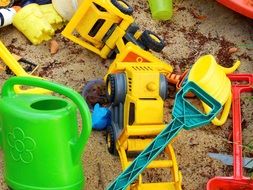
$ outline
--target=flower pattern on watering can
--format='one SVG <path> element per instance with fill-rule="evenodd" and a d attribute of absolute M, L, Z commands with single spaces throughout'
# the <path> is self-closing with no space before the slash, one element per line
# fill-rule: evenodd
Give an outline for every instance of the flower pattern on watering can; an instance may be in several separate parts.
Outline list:
<path fill-rule="evenodd" d="M 18 162 L 19 161 L 23 162 L 23 163 L 27 164 L 32 162 L 34 157 L 33 154 L 34 148 L 35 150 L 36 145 L 35 140 L 30 137 L 26 136 L 24 132 L 21 128 L 16 127 L 16 128 L 13 129 L 13 132 L 8 133 L 8 145 L 10 146 L 11 150 L 11 155 L 14 160 Z"/>

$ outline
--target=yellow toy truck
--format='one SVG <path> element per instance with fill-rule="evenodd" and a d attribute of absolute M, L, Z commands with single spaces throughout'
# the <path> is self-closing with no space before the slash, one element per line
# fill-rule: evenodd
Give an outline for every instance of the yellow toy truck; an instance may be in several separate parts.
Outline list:
<path fill-rule="evenodd" d="M 146 29 L 142 34 L 138 26 L 134 23 L 134 19 L 131 15 L 133 10 L 125 1 L 121 0 L 85 0 L 80 6 L 75 14 L 66 27 L 62 33 L 63 35 L 78 44 L 94 52 L 99 55 L 103 58 L 114 58 L 117 53 L 121 53 L 121 51 L 129 41 L 145 50 L 150 49 L 154 51 L 159 52 L 164 48 L 164 43 L 162 39 L 152 32 Z"/>
<path fill-rule="evenodd" d="M 145 149 L 153 139 L 157 135 L 164 129 L 165 125 L 163 118 L 164 101 L 167 97 L 168 91 L 168 83 L 166 77 L 167 74 L 171 72 L 171 68 L 168 64 L 156 63 L 148 63 L 120 62 L 114 64 L 113 73 L 108 73 L 106 80 L 107 92 L 108 99 L 111 101 L 111 105 L 110 109 L 111 113 L 111 123 L 107 128 L 107 133 L 106 138 L 109 152 L 115 155 L 119 154 L 123 170 L 129 165 L 134 158 L 128 156 L 134 154 L 136 155 Z M 142 176 L 141 174 L 138 179 L 130 188 L 132 190 L 151 190 L 156 189 L 163 190 L 181 190 L 181 186 L 182 178 L 181 173 L 178 169 L 177 163 L 174 151 L 170 144 L 165 150 L 168 159 L 158 159 L 152 162 L 148 167 L 148 169 L 159 168 L 167 168 L 171 176 L 172 181 L 168 182 L 161 182 L 143 183 Z"/>

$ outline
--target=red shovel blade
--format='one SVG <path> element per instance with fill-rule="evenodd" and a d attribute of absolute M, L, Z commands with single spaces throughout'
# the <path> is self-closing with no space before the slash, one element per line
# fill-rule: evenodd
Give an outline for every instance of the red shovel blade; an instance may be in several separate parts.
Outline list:
<path fill-rule="evenodd" d="M 253 181 L 248 179 L 244 179 L 236 180 L 232 177 L 216 177 L 208 181 L 207 188 L 209 190 L 253 190 Z"/>

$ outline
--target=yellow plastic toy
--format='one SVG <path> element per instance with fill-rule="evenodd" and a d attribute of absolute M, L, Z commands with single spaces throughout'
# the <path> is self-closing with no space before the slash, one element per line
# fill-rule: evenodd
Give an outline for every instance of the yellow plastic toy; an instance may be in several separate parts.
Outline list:
<path fill-rule="evenodd" d="M 123 171 L 131 163 L 132 157 L 128 157 L 132 153 L 140 153 L 152 140 L 152 139 L 164 129 L 165 125 L 163 121 L 163 111 L 164 101 L 167 97 L 168 89 L 166 75 L 167 73 L 171 72 L 171 68 L 168 64 L 145 62 L 115 62 L 114 64 L 113 73 L 108 73 L 106 81 L 107 87 L 107 93 L 108 97 L 112 103 L 111 108 L 111 124 L 107 128 L 107 142 L 109 152 L 113 154 L 119 154 Z M 182 176 L 180 170 L 179 172 L 174 150 L 170 144 L 165 150 L 165 154 L 167 154 L 167 159 L 157 159 L 150 164 L 147 169 L 156 168 L 168 168 L 168 171 L 172 177 L 172 180 L 167 182 L 142 182 L 142 175 L 140 175 L 138 179 L 129 189 L 134 190 L 152 190 L 156 189 L 163 190 L 181 190 Z"/>
<path fill-rule="evenodd" d="M 225 75 L 233 72 L 239 67 L 240 63 L 239 61 L 236 62 L 233 67 L 229 68 L 225 68 L 217 64 L 214 57 L 211 55 L 205 55 L 207 56 L 203 56 L 199 59 L 197 61 L 193 66 L 189 73 L 188 80 L 194 81 L 196 83 L 203 89 L 211 95 L 224 106 L 223 112 L 222 113 L 220 119 L 216 118 L 212 121 L 213 124 L 218 126 L 223 125 L 226 121 L 230 110 L 232 98 L 231 87 L 231 83 L 229 79 L 229 78 Z M 204 103 L 203 102 L 203 106 L 206 113 L 208 113 L 211 109 Z"/>
<path fill-rule="evenodd" d="M 111 74 L 116 73 L 120 71 L 120 68 L 117 68 L 118 62 L 123 62 L 130 63 L 128 62 L 139 63 L 144 63 L 148 64 L 151 63 L 155 63 L 160 66 L 161 70 L 164 70 L 165 73 L 172 73 L 173 69 L 173 67 L 169 64 L 160 60 L 151 53 L 147 51 L 144 50 L 138 46 L 137 46 L 131 42 L 128 42 L 124 47 L 124 49 L 121 49 L 121 53 L 117 55 L 115 59 L 110 66 L 106 75 L 105 78 L 106 79 L 108 74 Z"/>
<path fill-rule="evenodd" d="M 44 5 L 40 5 L 40 9 L 44 16 L 44 17 L 51 26 L 53 27 L 54 31 L 55 31 L 62 28 L 64 25 L 64 21 L 62 17 L 57 13 L 52 4 L 46 4 Z"/>
<path fill-rule="evenodd" d="M 108 58 L 112 57 L 116 54 L 121 52 L 127 42 L 132 42 L 137 45 L 145 49 L 151 49 L 158 52 L 162 50 L 164 46 L 164 42 L 160 38 L 150 31 L 147 30 L 142 33 L 139 31 L 139 27 L 134 23 L 134 19 L 131 15 L 133 10 L 127 3 L 122 0 L 85 0 L 79 7 L 75 14 L 66 27 L 62 33 L 66 37 L 78 44 L 101 56 L 103 58 Z M 78 34 L 74 33 L 77 32 Z"/>
<path fill-rule="evenodd" d="M 11 7 L 13 5 L 14 1 L 15 0 L 0 0 L 0 8 L 4 8 Z"/>
<path fill-rule="evenodd" d="M 54 9 L 51 4 L 47 5 L 39 5 L 34 3 L 28 5 L 24 7 L 14 16 L 13 21 L 13 25 L 20 31 L 35 45 L 37 45 L 44 41 L 46 41 L 50 39 L 54 34 L 55 30 L 61 27 L 62 26 L 63 20 L 59 15 Z"/>
<path fill-rule="evenodd" d="M 0 57 L 3 61 L 10 69 L 12 72 L 18 76 L 27 76 L 36 77 L 26 73 L 26 72 L 20 65 L 8 50 L 0 40 Z M 24 90 L 21 89 L 20 86 L 15 86 L 15 91 L 18 93 L 26 93 L 47 94 L 51 92 L 45 89 L 35 88 Z"/>

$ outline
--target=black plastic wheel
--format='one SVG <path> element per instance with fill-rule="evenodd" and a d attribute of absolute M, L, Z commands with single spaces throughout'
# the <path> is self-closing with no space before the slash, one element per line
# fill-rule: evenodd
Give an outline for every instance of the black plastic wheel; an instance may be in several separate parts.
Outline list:
<path fill-rule="evenodd" d="M 14 3 L 14 0 L 4 1 L 2 1 L 0 0 L 0 8 L 7 8 L 11 7 Z"/>
<path fill-rule="evenodd" d="M 129 4 L 122 0 L 111 0 L 111 3 L 116 7 L 123 13 L 129 15 L 131 15 L 133 13 L 133 9 Z"/>
<path fill-rule="evenodd" d="M 106 88 L 106 94 L 109 101 L 109 102 L 113 102 L 115 95 L 115 75 L 110 74 L 107 76 L 106 85 L 107 90 Z"/>
<path fill-rule="evenodd" d="M 112 126 L 113 125 L 109 125 L 108 127 L 107 125 L 107 129 L 106 138 L 107 148 L 110 154 L 115 155 L 117 155 L 116 144 L 116 134 Z"/>
<path fill-rule="evenodd" d="M 149 49 L 154 50 L 152 51 L 158 52 L 162 51 L 162 50 L 165 46 L 165 44 L 163 40 L 161 38 L 151 31 L 147 30 L 145 30 L 140 37 L 140 39 L 145 46 Z"/>
<path fill-rule="evenodd" d="M 139 27 L 136 23 L 132 23 L 127 30 L 127 33 L 135 34 L 139 29 Z"/>
<path fill-rule="evenodd" d="M 115 104 L 116 105 L 125 101 L 126 91 L 126 81 L 125 74 L 121 73 L 117 74 L 109 74 L 106 81 L 106 85 L 107 91 L 106 89 L 106 94 L 110 102 Z"/>

